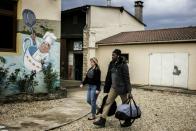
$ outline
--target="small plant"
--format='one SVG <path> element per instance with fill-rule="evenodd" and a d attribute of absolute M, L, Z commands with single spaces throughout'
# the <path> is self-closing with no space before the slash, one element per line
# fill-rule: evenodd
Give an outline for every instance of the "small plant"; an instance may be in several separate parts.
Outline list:
<path fill-rule="evenodd" d="M 2 83 L 6 78 L 9 71 L 8 72 L 8 68 L 6 68 L 0 67 L 0 83 Z"/>
<path fill-rule="evenodd" d="M 43 68 L 44 80 L 45 84 L 46 82 L 46 87 L 50 93 L 55 91 L 57 87 L 55 87 L 55 83 L 56 83 L 58 79 L 58 75 L 57 72 L 53 71 L 52 66 L 52 65 L 50 62 L 49 65 L 47 67 Z"/>
<path fill-rule="evenodd" d="M 6 59 L 5 58 L 0 56 L 0 95 L 2 90 L 3 90 L 4 87 L 5 89 L 6 83 L 6 81 L 5 83 L 8 73 L 9 73 L 8 69 L 10 68 L 5 68 L 4 65 L 6 63 Z"/>
<path fill-rule="evenodd" d="M 0 67 L 0 95 L 2 91 L 6 86 L 6 80 L 8 73 L 9 73 L 8 68 L 6 68 Z"/>
<path fill-rule="evenodd" d="M 12 83 L 16 83 L 17 81 L 18 75 L 19 77 L 20 69 L 15 69 L 15 72 L 12 72 L 10 76 L 8 78 L 8 82 Z"/>
<path fill-rule="evenodd" d="M 4 80 L 4 88 L 8 88 L 9 87 L 17 89 L 18 88 L 17 81 L 18 83 L 18 78 L 20 71 L 20 69 L 15 69 L 15 71 L 10 74 L 9 75 L 6 80 L 5 82 Z"/>
<path fill-rule="evenodd" d="M 39 82 L 35 81 L 36 73 L 36 71 L 31 71 L 31 74 L 25 74 L 25 73 L 24 71 L 23 77 L 19 78 L 18 83 L 18 85 L 20 92 L 31 93 L 31 94 L 34 93 L 34 87 L 38 85 L 38 83 Z"/>
<path fill-rule="evenodd" d="M 0 61 L 3 65 L 4 64 L 6 63 L 6 59 L 4 57 L 0 56 Z"/>

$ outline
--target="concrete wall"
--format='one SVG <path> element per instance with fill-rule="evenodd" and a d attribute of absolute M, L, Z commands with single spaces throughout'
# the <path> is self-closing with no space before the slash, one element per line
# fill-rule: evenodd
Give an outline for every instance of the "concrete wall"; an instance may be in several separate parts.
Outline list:
<path fill-rule="evenodd" d="M 96 54 L 98 58 L 102 74 L 101 75 L 101 80 L 104 81 L 106 76 L 108 65 L 111 59 L 112 51 L 117 48 L 121 49 L 122 53 L 128 53 L 129 55 L 129 64 L 128 62 L 130 76 L 131 78 L 131 83 L 136 84 L 145 84 L 143 85 L 149 84 L 149 54 L 154 53 L 189 53 L 189 64 L 188 71 L 189 69 L 188 76 L 188 89 L 192 90 L 196 90 L 196 80 L 195 82 L 196 76 L 196 68 L 195 70 L 196 64 L 196 43 L 182 43 L 180 44 L 156 44 L 136 45 L 123 45 L 103 46 L 98 46 L 98 49 L 96 49 Z"/>
<path fill-rule="evenodd" d="M 88 62 L 91 57 L 95 57 L 99 55 L 96 54 L 96 48 L 97 48 L 95 43 L 98 41 L 111 36 L 117 34 L 121 32 L 131 31 L 144 30 L 144 25 L 140 23 L 131 16 L 125 11 L 122 12 L 121 13 L 119 8 L 113 8 L 101 7 L 91 6 L 87 13 L 86 22 L 87 20 L 87 26 L 84 30 L 84 42 L 83 40 L 84 47 L 83 45 L 86 55 L 85 53 L 86 59 L 84 56 L 83 71 L 83 75 L 86 71 L 88 67 L 89 69 L 90 65 L 89 62 Z"/>
<path fill-rule="evenodd" d="M 22 10 L 24 9 L 28 9 L 33 10 L 36 15 L 37 19 L 55 20 L 56 20 L 60 21 L 61 19 L 61 13 L 58 11 L 61 11 L 61 0 L 32 0 L 34 1 L 30 0 L 22 0 Z M 22 18 L 21 15 L 20 18 Z"/>
<path fill-rule="evenodd" d="M 26 73 L 28 73 L 32 70 L 24 64 L 26 62 L 25 57 L 27 51 L 31 45 L 25 46 L 28 48 L 23 49 L 25 43 L 24 40 L 28 38 L 32 38 L 30 36 L 31 33 L 28 27 L 24 24 L 22 16 L 22 13 L 24 9 L 29 9 L 33 11 L 36 17 L 36 23 L 34 27 L 33 27 L 36 33 L 37 49 L 43 41 L 43 38 L 42 38 L 46 31 L 49 31 L 54 33 L 57 37 L 57 39 L 51 47 L 47 56 L 47 62 L 51 63 L 53 67 L 54 71 L 56 71 L 59 76 L 60 68 L 60 45 L 59 41 L 60 35 L 60 31 L 61 9 L 61 1 L 59 0 L 28 0 L 20 0 L 18 1 L 17 10 L 17 22 L 18 20 L 17 29 L 17 40 L 16 44 L 17 50 L 16 52 L 0 52 L 0 56 L 4 58 L 5 58 L 6 62 L 5 67 L 9 67 L 10 71 L 11 72 L 15 70 L 16 68 L 20 68 L 21 70 L 25 70 Z M 42 70 L 38 71 L 37 72 L 36 80 L 39 81 L 38 85 L 35 89 L 35 92 L 46 92 L 45 85 L 43 78 L 43 74 Z M 7 89 L 7 91 L 3 91 L 4 95 L 15 93 L 14 89 Z M 57 86 L 59 86 L 59 80 L 58 79 Z M 3 63 L 0 63 L 1 67 Z"/>

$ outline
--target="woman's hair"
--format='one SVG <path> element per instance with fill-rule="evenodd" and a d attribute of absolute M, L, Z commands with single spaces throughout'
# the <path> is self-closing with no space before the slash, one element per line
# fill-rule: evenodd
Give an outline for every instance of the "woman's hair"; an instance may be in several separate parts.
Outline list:
<path fill-rule="evenodd" d="M 96 57 L 92 57 L 94 58 L 90 58 L 90 61 L 93 61 L 95 64 L 97 69 L 98 68 L 99 69 L 98 61 Z"/>
<path fill-rule="evenodd" d="M 90 58 L 90 61 L 92 61 L 97 65 L 98 65 L 98 61 L 96 57 L 92 57 L 94 58 Z"/>

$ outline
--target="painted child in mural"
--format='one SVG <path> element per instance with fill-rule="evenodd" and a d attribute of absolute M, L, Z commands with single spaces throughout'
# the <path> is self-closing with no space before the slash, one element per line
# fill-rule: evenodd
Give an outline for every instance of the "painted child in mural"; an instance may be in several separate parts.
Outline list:
<path fill-rule="evenodd" d="M 27 69 L 32 70 L 36 70 L 38 72 L 42 70 L 42 66 L 47 65 L 47 63 L 49 60 L 49 52 L 51 48 L 51 47 L 55 41 L 56 40 L 56 36 L 52 33 L 47 31 L 43 37 L 43 42 L 40 44 L 36 42 L 36 38 L 35 34 L 32 34 L 31 37 L 30 41 L 31 45 L 27 48 L 26 49 L 24 45 L 27 44 L 25 40 L 23 44 L 24 52 L 25 50 L 24 59 L 24 64 Z"/>

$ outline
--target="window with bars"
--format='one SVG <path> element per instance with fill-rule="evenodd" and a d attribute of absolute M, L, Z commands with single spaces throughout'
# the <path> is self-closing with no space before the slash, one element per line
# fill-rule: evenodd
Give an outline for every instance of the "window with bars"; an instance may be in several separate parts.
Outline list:
<path fill-rule="evenodd" d="M 121 54 L 121 56 L 125 58 L 127 63 L 129 63 L 129 54 Z"/>

